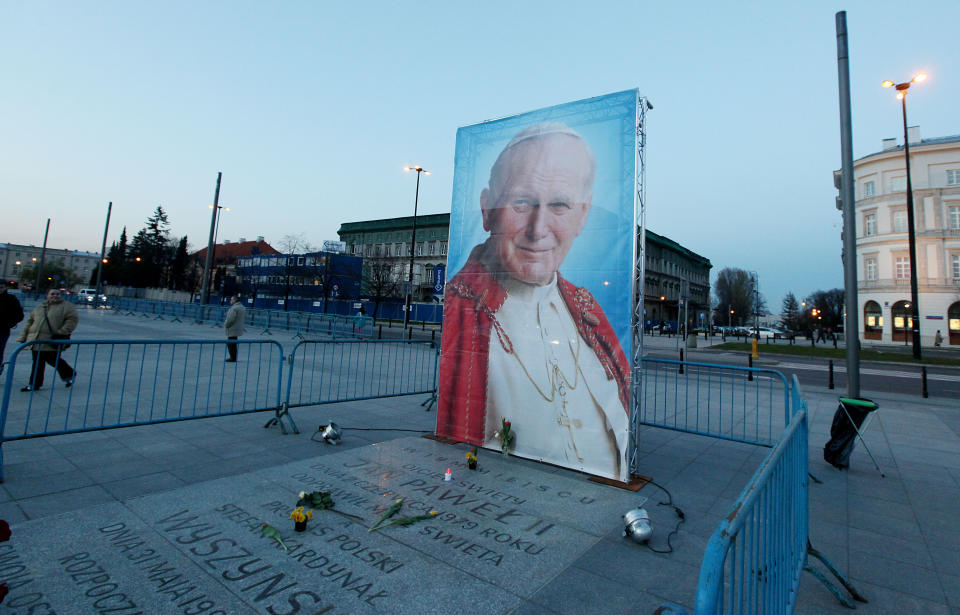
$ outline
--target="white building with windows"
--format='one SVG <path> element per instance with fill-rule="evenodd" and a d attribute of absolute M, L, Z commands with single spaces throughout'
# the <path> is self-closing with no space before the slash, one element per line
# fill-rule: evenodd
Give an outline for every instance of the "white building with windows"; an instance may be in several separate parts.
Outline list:
<path fill-rule="evenodd" d="M 910 318 L 910 277 L 913 269 L 909 259 L 904 149 L 895 139 L 884 139 L 882 151 L 860 158 L 854 162 L 857 225 L 858 299 L 861 318 L 861 341 L 884 343 L 908 343 L 912 326 Z M 920 330 L 922 346 L 933 346 L 936 332 L 940 331 L 946 345 L 960 346 L 960 135 L 930 139 L 921 139 L 918 127 L 910 127 L 908 132 L 916 230 Z"/>

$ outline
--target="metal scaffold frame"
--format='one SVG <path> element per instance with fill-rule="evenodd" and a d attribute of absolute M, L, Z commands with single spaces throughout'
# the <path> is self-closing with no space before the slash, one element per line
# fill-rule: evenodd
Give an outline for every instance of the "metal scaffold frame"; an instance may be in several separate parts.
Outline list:
<path fill-rule="evenodd" d="M 645 162 L 647 129 L 646 120 L 647 111 L 652 110 L 652 106 L 646 97 L 638 96 L 636 121 L 635 194 L 633 231 L 634 235 L 634 248 L 633 252 L 634 272 L 631 292 L 633 304 L 631 328 L 632 332 L 630 419 L 629 469 L 631 474 L 639 474 L 638 461 L 638 439 L 642 400 L 642 376 L 645 268 L 646 261 L 645 234 Z"/>

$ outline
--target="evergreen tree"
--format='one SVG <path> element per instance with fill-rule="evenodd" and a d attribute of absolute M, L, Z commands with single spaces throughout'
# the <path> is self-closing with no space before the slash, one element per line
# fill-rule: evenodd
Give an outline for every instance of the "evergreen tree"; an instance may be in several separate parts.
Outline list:
<path fill-rule="evenodd" d="M 157 206 L 153 215 L 147 219 L 146 226 L 135 234 L 129 249 L 131 279 L 129 283 L 136 287 L 162 287 L 166 273 L 175 253 L 175 248 L 170 245 L 168 216 L 161 206 Z"/>
<path fill-rule="evenodd" d="M 795 296 L 792 292 L 788 292 L 783 301 L 782 308 L 782 323 L 783 327 L 791 331 L 796 331 L 800 329 L 800 308 L 799 303 Z"/>
<path fill-rule="evenodd" d="M 170 271 L 169 288 L 180 290 L 187 288 L 186 281 L 186 273 L 188 257 L 187 248 L 187 235 L 180 239 L 170 266 Z"/>
<path fill-rule="evenodd" d="M 112 243 L 107 253 L 107 263 L 104 264 L 103 271 L 103 284 L 126 285 L 127 276 L 125 269 L 126 253 L 128 248 L 126 228 L 124 226 L 119 240 Z"/>
<path fill-rule="evenodd" d="M 117 262 L 121 265 L 125 263 L 127 259 L 128 249 L 127 231 L 125 225 L 122 230 L 118 246 L 117 255 Z"/>

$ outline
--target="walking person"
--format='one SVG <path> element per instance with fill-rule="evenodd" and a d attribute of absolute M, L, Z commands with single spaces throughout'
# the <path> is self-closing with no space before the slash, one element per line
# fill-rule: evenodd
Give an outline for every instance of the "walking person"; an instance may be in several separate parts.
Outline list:
<path fill-rule="evenodd" d="M 242 304 L 240 295 L 231 295 L 230 300 L 231 306 L 226 315 L 224 326 L 226 335 L 228 340 L 237 340 L 239 336 L 245 332 L 245 309 Z M 229 355 L 225 362 L 232 363 L 237 362 L 237 343 L 228 342 L 227 347 Z"/>
<path fill-rule="evenodd" d="M 0 279 L 0 374 L 2 374 L 4 369 L 4 364 L 3 360 L 5 348 L 11 330 L 22 320 L 24 315 L 21 305 L 16 297 L 8 293 L 6 280 Z"/>
<path fill-rule="evenodd" d="M 934 343 L 935 341 L 935 347 L 939 347 L 942 345 L 943 341 L 943 337 L 940 330 L 937 330 L 935 336 Z M 2 349 L 2 346 L 0 346 L 0 349 Z"/>
<path fill-rule="evenodd" d="M 42 339 L 68 339 L 78 325 L 78 314 L 73 304 L 64 302 L 58 289 L 51 289 L 47 292 L 46 301 L 41 303 L 32 311 L 18 337 L 17 341 L 22 343 Z M 30 384 L 21 388 L 21 392 L 29 392 L 41 389 L 44 382 L 45 366 L 48 364 L 56 367 L 57 372 L 67 387 L 72 386 L 77 372 L 62 358 L 62 345 L 44 344 L 31 347 L 33 359 Z"/>

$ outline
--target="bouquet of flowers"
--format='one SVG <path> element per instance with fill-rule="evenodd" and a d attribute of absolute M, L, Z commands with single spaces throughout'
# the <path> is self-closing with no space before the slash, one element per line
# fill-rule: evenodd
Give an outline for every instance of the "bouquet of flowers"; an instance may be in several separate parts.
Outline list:
<path fill-rule="evenodd" d="M 501 429 L 493 435 L 498 438 L 500 442 L 502 452 L 507 453 L 509 449 L 513 446 L 515 439 L 515 435 L 511 429 L 511 422 L 502 417 L 501 418 Z"/>
<path fill-rule="evenodd" d="M 473 447 L 470 451 L 466 453 L 466 458 L 468 465 L 468 469 L 475 470 L 477 467 L 477 448 Z"/>

